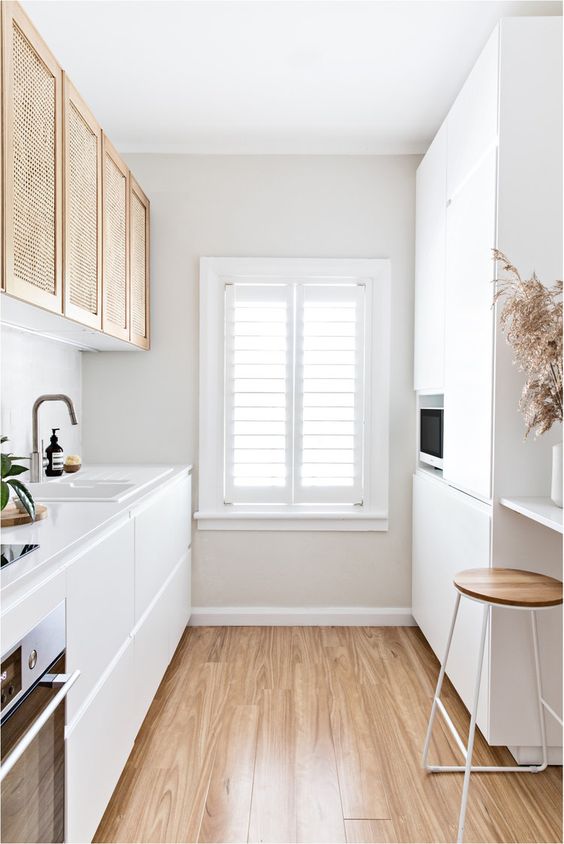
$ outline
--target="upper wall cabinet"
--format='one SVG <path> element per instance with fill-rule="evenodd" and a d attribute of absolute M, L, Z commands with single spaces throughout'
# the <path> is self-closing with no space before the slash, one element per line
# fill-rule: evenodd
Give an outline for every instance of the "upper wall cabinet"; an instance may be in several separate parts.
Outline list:
<path fill-rule="evenodd" d="M 100 329 L 102 325 L 102 260 L 101 215 L 102 182 L 101 177 L 101 152 L 102 136 L 100 126 L 66 75 L 64 81 L 64 251 L 64 314 L 85 325 Z"/>
<path fill-rule="evenodd" d="M 486 44 L 455 102 L 448 116 L 447 200 L 451 200 L 482 156 L 497 143 L 498 118 L 499 29 L 497 26 Z"/>
<path fill-rule="evenodd" d="M 129 222 L 129 230 L 130 256 L 129 260 L 130 274 L 130 340 L 141 348 L 148 349 L 150 344 L 149 321 L 149 224 L 150 206 L 149 201 L 134 178 L 130 175 Z"/>
<path fill-rule="evenodd" d="M 443 393 L 444 357 L 444 300 L 445 278 L 447 137 L 447 125 L 443 124 L 416 173 L 416 262 L 414 386 L 416 390 L 431 390 L 438 393 Z"/>
<path fill-rule="evenodd" d="M 447 213 L 447 277 L 445 318 L 444 477 L 457 487 L 487 500 L 491 496 L 493 352 L 493 265 L 490 252 L 496 241 L 496 178 L 497 150 L 492 148 L 449 205 Z"/>
<path fill-rule="evenodd" d="M 50 311 L 62 312 L 62 72 L 57 62 L 17 3 L 3 2 L 2 6 L 3 26 L 3 146 L 5 161 L 4 203 L 5 243 L 5 288 L 7 292 Z"/>
<path fill-rule="evenodd" d="M 128 242 L 129 220 L 129 184 L 128 169 L 106 136 L 103 135 L 103 308 L 102 327 L 105 332 L 124 340 L 129 340 L 129 253 Z"/>
<path fill-rule="evenodd" d="M 0 3 L 2 27 L 0 64 L 2 82 L 1 99 L 2 115 L 0 184 L 3 193 L 0 204 L 1 290 L 9 295 L 3 297 L 2 321 L 59 337 L 84 349 L 121 350 L 149 349 L 149 202 L 80 95 L 64 73 L 19 4 L 8 0 Z"/>

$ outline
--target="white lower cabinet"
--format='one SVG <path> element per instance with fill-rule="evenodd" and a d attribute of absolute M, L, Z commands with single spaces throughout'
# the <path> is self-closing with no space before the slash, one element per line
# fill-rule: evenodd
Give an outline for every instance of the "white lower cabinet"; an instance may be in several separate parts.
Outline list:
<path fill-rule="evenodd" d="M 191 554 L 190 550 L 191 524 L 190 476 L 184 475 L 132 510 L 96 542 L 90 544 L 69 563 L 66 572 L 67 628 L 67 671 L 81 670 L 81 676 L 69 694 L 67 705 L 67 842 L 91 842 L 131 750 L 136 736 L 190 617 Z"/>
<path fill-rule="evenodd" d="M 69 726 L 66 746 L 67 780 L 67 806 L 66 841 L 74 843 L 91 841 L 133 746 L 136 731 L 131 718 L 131 708 L 134 702 L 133 643 L 131 639 L 100 689 L 77 721 Z"/>
<path fill-rule="evenodd" d="M 412 611 L 415 619 L 439 659 L 443 659 L 456 596 L 453 579 L 457 572 L 470 568 L 489 566 L 491 514 L 488 506 L 434 479 L 416 475 L 413 480 L 413 560 Z M 446 672 L 467 707 L 471 707 L 478 655 L 482 616 L 482 605 L 469 600 L 462 599 Z M 488 647 L 483 668 L 478 724 L 484 735 L 488 735 Z"/>

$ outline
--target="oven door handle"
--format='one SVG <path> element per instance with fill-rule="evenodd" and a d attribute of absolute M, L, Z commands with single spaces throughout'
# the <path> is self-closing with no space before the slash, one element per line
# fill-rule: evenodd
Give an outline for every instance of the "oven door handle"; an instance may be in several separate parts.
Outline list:
<path fill-rule="evenodd" d="M 57 685 L 64 679 L 63 685 L 38 718 L 32 724 L 30 728 L 6 759 L 0 768 L 0 783 L 4 779 L 21 757 L 59 705 L 65 698 L 72 687 L 80 675 L 80 671 L 76 670 L 72 675 L 51 675 L 51 677 L 57 677 L 57 682 L 53 682 L 53 686 Z"/>

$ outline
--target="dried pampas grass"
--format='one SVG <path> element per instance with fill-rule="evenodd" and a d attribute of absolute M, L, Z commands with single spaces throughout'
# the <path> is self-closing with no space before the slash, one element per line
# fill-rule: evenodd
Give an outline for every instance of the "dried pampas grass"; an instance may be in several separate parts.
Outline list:
<path fill-rule="evenodd" d="M 534 274 L 524 281 L 518 271 L 501 251 L 493 249 L 493 259 L 501 263 L 507 278 L 495 279 L 496 287 L 494 302 L 503 301 L 500 313 L 500 325 L 514 351 L 514 361 L 526 375 L 526 381 L 522 390 L 519 407 L 524 417 L 526 429 L 525 438 L 533 429 L 536 436 L 546 433 L 555 422 L 563 422 L 563 330 L 562 281 L 556 281 L 552 287 L 546 287 Z"/>

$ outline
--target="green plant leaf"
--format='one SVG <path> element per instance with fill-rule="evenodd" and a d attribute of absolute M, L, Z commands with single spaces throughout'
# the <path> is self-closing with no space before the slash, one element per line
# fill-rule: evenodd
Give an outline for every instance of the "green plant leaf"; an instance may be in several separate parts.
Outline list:
<path fill-rule="evenodd" d="M 13 489 L 24 507 L 32 519 L 35 519 L 35 504 L 31 494 L 25 485 L 16 479 L 9 479 L 7 482 L 9 486 Z"/>
<path fill-rule="evenodd" d="M 3 435 L 0 438 L 0 444 L 2 444 L 10 439 L 7 436 Z"/>
<path fill-rule="evenodd" d="M 7 505 L 9 501 L 10 495 L 8 484 L 2 480 L 1 485 L 1 505 L 0 509 L 3 510 Z"/>
<path fill-rule="evenodd" d="M 12 463 L 8 474 L 11 476 L 16 476 L 28 471 L 28 467 Z"/>
<path fill-rule="evenodd" d="M 1 473 L 2 479 L 10 474 L 10 469 L 12 464 L 12 460 L 11 455 L 5 454 L 1 454 Z"/>

